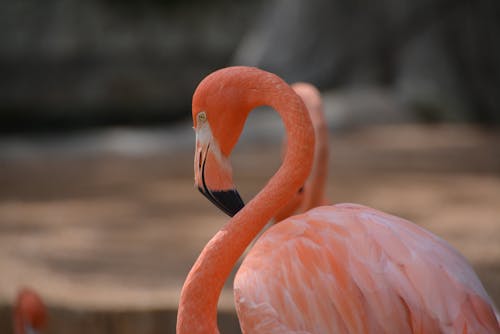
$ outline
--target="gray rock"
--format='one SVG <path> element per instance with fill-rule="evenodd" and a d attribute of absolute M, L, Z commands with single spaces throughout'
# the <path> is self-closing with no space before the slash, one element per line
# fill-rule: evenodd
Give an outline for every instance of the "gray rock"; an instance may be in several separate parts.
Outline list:
<path fill-rule="evenodd" d="M 0 129 L 7 130 L 11 127 L 34 127 L 59 125 L 71 127 L 75 125 L 166 121 L 188 116 L 192 92 L 202 77 L 215 69 L 226 65 L 244 31 L 255 4 L 242 1 L 219 1 L 207 3 L 201 1 L 181 2 L 152 1 L 144 2 L 53 0 L 42 1 L 0 1 L 0 109 Z"/>
<path fill-rule="evenodd" d="M 262 14 L 241 44 L 233 59 L 234 63 L 258 66 L 277 73 L 289 81 L 309 81 L 327 90 L 340 88 L 344 91 L 357 86 L 378 86 L 393 91 L 395 102 L 412 111 L 418 119 L 433 121 L 467 121 L 500 122 L 499 108 L 500 104 L 500 45 L 498 37 L 500 33 L 500 2 L 493 0 L 483 0 L 474 2 L 441 0 L 436 1 L 398 0 L 373 1 L 361 0 L 350 1 L 336 0 L 275 0 L 268 6 L 263 8 Z M 404 116 L 391 119 L 408 119 Z M 359 122 L 366 122 L 360 117 Z"/>

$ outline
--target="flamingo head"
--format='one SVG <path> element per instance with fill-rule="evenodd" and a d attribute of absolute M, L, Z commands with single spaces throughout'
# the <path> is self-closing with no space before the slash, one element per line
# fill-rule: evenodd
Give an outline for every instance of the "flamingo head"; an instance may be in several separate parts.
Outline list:
<path fill-rule="evenodd" d="M 232 177 L 232 170 L 229 157 L 240 135 L 249 112 L 260 103 L 251 97 L 255 90 L 245 85 L 249 76 L 255 75 L 257 70 L 238 67 L 234 67 L 217 71 L 208 76 L 200 83 L 195 92 L 193 98 L 192 112 L 194 129 L 196 133 L 196 145 L 194 170 L 195 178 L 195 184 L 203 195 L 220 209 L 230 216 L 234 215 L 245 205 L 235 188 Z"/>
<path fill-rule="evenodd" d="M 47 316 L 45 307 L 41 299 L 32 289 L 24 288 L 18 293 L 14 313 L 14 328 L 16 334 L 40 334 L 47 324 Z"/>

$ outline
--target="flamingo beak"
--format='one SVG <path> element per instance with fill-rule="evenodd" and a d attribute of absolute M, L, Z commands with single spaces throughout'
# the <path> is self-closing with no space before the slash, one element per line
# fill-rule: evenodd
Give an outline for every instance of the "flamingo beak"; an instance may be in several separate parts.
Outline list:
<path fill-rule="evenodd" d="M 217 207 L 231 217 L 233 216 L 244 207 L 244 203 L 234 186 L 232 179 L 232 174 L 229 159 L 223 156 L 220 151 L 213 142 L 209 143 L 205 145 L 197 141 L 197 145 L 195 159 L 195 184 L 200 192 L 207 198 Z"/>

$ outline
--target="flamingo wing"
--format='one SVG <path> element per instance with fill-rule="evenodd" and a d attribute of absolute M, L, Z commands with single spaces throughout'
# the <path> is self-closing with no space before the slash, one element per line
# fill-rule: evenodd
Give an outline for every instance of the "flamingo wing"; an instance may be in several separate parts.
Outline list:
<path fill-rule="evenodd" d="M 476 275 L 465 259 L 444 241 L 411 222 L 360 205 L 342 204 L 317 208 L 300 215 L 294 216 L 270 228 L 258 240 L 242 264 L 234 282 L 236 307 L 243 333 L 500 333 L 489 298 Z"/>

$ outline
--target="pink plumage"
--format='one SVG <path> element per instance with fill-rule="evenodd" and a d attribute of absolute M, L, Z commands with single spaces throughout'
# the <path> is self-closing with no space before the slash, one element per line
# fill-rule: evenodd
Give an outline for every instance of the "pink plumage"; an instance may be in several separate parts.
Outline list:
<path fill-rule="evenodd" d="M 243 331 L 247 333 L 499 333 L 488 296 L 467 261 L 443 240 L 410 222 L 361 205 L 341 204 L 320 207 L 290 218 L 272 227 L 259 238 L 243 262 L 235 279 L 235 301 Z"/>

